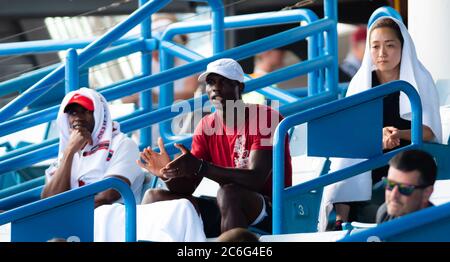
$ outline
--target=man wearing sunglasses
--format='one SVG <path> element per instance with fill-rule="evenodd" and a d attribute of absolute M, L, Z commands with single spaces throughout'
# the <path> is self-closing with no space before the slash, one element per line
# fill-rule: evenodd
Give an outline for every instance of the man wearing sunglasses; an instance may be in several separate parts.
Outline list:
<path fill-rule="evenodd" d="M 401 152 L 392 158 L 389 163 L 390 165 L 387 178 L 383 178 L 385 186 L 385 202 L 378 210 L 376 218 L 376 223 L 382 223 L 407 214 L 434 205 L 428 201 L 433 191 L 433 187 L 437 174 L 437 169 L 436 164 L 432 156 L 423 151 L 417 150 L 410 150 Z"/>

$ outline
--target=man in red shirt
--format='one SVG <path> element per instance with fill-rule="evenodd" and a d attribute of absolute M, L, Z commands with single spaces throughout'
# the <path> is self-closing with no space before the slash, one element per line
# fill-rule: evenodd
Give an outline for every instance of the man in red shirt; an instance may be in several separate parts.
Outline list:
<path fill-rule="evenodd" d="M 282 116 L 276 111 L 267 106 L 259 105 L 243 104 L 241 95 L 244 89 L 244 74 L 242 68 L 235 60 L 226 58 L 217 60 L 209 64 L 206 72 L 199 76 L 199 81 L 206 81 L 206 90 L 210 100 L 217 111 L 204 117 L 194 132 L 191 152 L 179 144 L 175 145 L 183 153 L 171 162 L 164 148 L 162 140 L 159 139 L 160 154 L 155 152 L 148 148 L 141 153 L 141 157 L 145 162 L 138 161 L 139 165 L 162 179 L 170 190 L 152 189 L 146 192 L 143 203 L 150 203 L 158 201 L 182 198 L 188 198 L 200 212 L 204 223 L 206 237 L 214 237 L 232 228 L 254 226 L 263 230 L 271 232 L 272 163 L 272 137 L 278 123 L 282 120 Z M 220 187 L 216 198 L 194 198 L 192 194 L 204 176 L 218 183 Z M 285 180 L 285 186 L 291 186 L 292 176 L 291 160 L 286 139 Z"/>

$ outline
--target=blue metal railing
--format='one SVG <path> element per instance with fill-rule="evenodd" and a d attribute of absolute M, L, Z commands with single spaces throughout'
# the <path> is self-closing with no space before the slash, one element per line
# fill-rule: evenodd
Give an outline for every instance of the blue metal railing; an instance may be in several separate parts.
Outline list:
<path fill-rule="evenodd" d="M 383 165 L 393 156 L 400 151 L 418 147 L 422 145 L 422 109 L 419 95 L 415 89 L 409 83 L 402 81 L 394 81 L 389 83 L 367 91 L 302 112 L 296 114 L 286 118 L 280 123 L 275 132 L 274 139 L 273 162 L 273 233 L 278 234 L 283 233 L 283 201 L 284 197 L 289 196 L 298 195 L 342 180 Z M 402 91 L 408 96 L 411 103 L 412 111 L 412 136 L 411 145 L 398 149 L 392 151 L 362 162 L 355 165 L 312 180 L 284 190 L 284 143 L 287 132 L 292 127 L 343 109 L 350 108 L 397 91 Z"/>
<path fill-rule="evenodd" d="M 407 242 L 418 241 L 422 242 L 425 241 L 444 241 L 448 242 L 450 239 L 448 232 L 450 225 L 449 221 L 450 217 L 450 202 L 439 206 L 426 208 L 419 211 L 413 212 L 396 219 L 380 224 L 376 227 L 352 234 L 349 235 L 339 241 L 340 242 L 377 242 L 393 240 L 394 241 L 409 241 Z"/>
<path fill-rule="evenodd" d="M 83 66 L 80 67 L 80 71 L 99 64 L 124 56 L 146 49 L 151 50 L 155 49 L 157 46 L 157 41 L 154 39 L 144 40 L 136 39 L 132 40 L 128 40 L 118 45 L 114 45 L 115 41 L 112 47 L 102 52 Z M 17 91 L 22 91 L 34 84 L 42 78 L 62 65 L 60 63 L 52 65 L 22 75 L 13 79 L 5 81 L 0 83 L 0 95 L 5 95 Z M 41 88 L 47 88 L 55 84 L 53 83 L 44 86 Z M 27 44 L 33 47 L 36 45 L 31 41 Z M 4 48 L 4 44 L 0 44 L 0 50 Z M 69 48 L 76 48 L 77 46 L 73 45 Z"/>
<path fill-rule="evenodd" d="M 65 92 L 66 94 L 79 88 L 79 73 L 78 56 L 77 51 L 72 48 L 68 50 L 66 58 L 65 75 Z"/>
<path fill-rule="evenodd" d="M 8 153 L 0 159 L 0 174 L 10 171 L 20 169 L 39 162 L 56 156 L 58 149 L 58 142 L 56 139 L 51 142 L 47 141 L 37 145 L 30 146 L 30 149 L 21 149 L 21 154 L 17 154 L 15 150 Z M 275 72 L 247 82 L 247 88 L 249 92 L 255 90 L 259 87 L 270 85 L 274 83 L 294 77 L 300 73 L 304 73 L 317 68 L 317 66 L 326 66 L 327 60 L 320 63 L 316 57 L 316 61 L 309 61 L 287 67 Z M 120 121 L 122 131 L 126 133 L 147 126 L 178 116 L 181 112 L 174 112 L 172 108 L 181 108 L 180 102 L 172 106 L 168 106 L 151 112 L 145 112 L 141 114 L 136 114 L 128 118 L 124 118 Z M 301 103 L 288 104 L 280 108 L 280 112 L 285 115 L 288 115 L 325 102 L 335 99 L 335 93 L 327 92 L 322 94 L 304 99 Z M 201 96 L 203 97 L 187 100 L 182 103 L 189 103 L 189 108 L 197 109 L 203 105 L 207 100 L 207 95 Z M 12 124 L 7 127 L 14 128 Z"/>
<path fill-rule="evenodd" d="M 201 71 L 208 62 L 220 57 L 229 56 L 233 57 L 235 54 L 245 50 L 247 52 L 251 51 L 255 45 L 262 44 L 267 44 L 271 42 L 274 38 L 279 37 L 283 37 L 290 33 L 294 33 L 295 31 L 290 32 L 285 32 L 285 34 L 275 36 L 263 42 L 259 42 L 247 47 L 249 48 L 241 49 L 236 48 L 226 51 L 236 51 L 232 52 L 226 53 L 221 56 L 215 56 L 206 61 L 203 61 L 203 63 L 196 66 L 196 71 L 192 70 L 192 74 Z M 34 115 L 29 118 L 31 122 L 29 125 L 22 126 L 25 127 L 32 126 L 38 124 L 49 121 L 49 118 L 55 118 L 56 116 L 57 108 L 56 107 L 51 110 L 52 111 L 52 115 L 45 115 L 48 117 L 43 119 L 43 115 Z M 311 30 L 331 30 L 329 27 L 333 25 L 325 22 L 326 26 L 317 28 L 311 28 L 308 33 L 296 38 L 292 41 L 287 42 L 291 43 L 295 41 L 295 39 L 302 39 L 310 35 Z M 124 94 L 117 89 L 122 89 L 129 90 L 129 88 L 124 88 L 127 86 L 122 85 L 118 85 L 114 89 L 123 96 L 135 92 L 146 90 L 147 89 L 139 88 L 141 89 L 136 88 L 133 90 Z M 180 68 L 182 70 L 167 72 L 166 76 L 175 75 L 180 75 L 180 71 L 181 72 L 186 71 L 186 67 Z M 169 81 L 173 80 L 173 78 L 170 80 L 167 78 L 162 81 L 155 81 L 155 79 L 149 78 L 148 82 L 158 82 L 150 87 L 152 87 L 157 85 L 165 81 Z M 248 54 L 234 57 L 238 58 L 244 58 L 252 55 L 257 52 L 253 52 Z M 130 87 L 132 85 L 136 86 L 138 80 L 134 81 L 133 80 L 129 83 Z M 6 125 L 17 126 L 16 123 L 18 122 L 7 122 Z M 3 131 L 3 135 L 8 132 L 6 128 L 1 128 Z M 107 97 L 108 100 L 119 98 L 118 95 L 111 98 Z M 182 75 L 177 78 L 177 79 L 185 76 L 190 74 L 190 72 Z M 278 41 L 278 47 L 283 45 L 282 41 Z M 266 48 L 256 51 L 265 51 L 271 48 Z M 20 119 L 21 124 L 28 121 Z M 45 109 L 46 113 L 50 111 L 49 109 Z M 142 77 L 140 80 L 144 80 L 146 82 Z M 106 93 L 105 96 L 109 96 Z"/>
<path fill-rule="evenodd" d="M 296 28 L 265 38 L 253 43 L 231 49 L 209 58 L 162 72 L 156 75 L 147 76 L 108 88 L 101 91 L 108 100 L 112 100 L 157 86 L 165 82 L 184 77 L 203 70 L 209 62 L 222 57 L 231 57 L 238 59 L 252 56 L 253 54 L 294 42 L 316 34 L 321 30 L 330 31 L 335 30 L 335 21 L 325 19 L 325 20 L 314 22 L 302 28 Z M 327 67 L 332 67 L 335 62 L 335 56 L 325 55 L 277 71 L 266 76 L 247 82 L 247 90 L 252 91 L 259 87 L 267 86 L 293 77 Z M 58 109 L 58 105 L 44 110 L 33 115 L 23 116 L 23 118 L 11 120 L 1 124 L 0 133 L 7 134 L 20 127 L 31 126 L 54 119 Z M 154 119 L 164 120 L 172 118 L 179 114 L 171 112 L 169 107 L 157 113 L 165 113 Z M 54 147 L 46 147 L 50 151 L 41 152 L 39 159 L 48 158 L 56 152 Z M 10 161 L 4 161 L 0 165 L 4 167 L 6 163 L 10 164 L 20 162 L 19 158 L 15 158 Z M 193 106 L 194 99 L 187 101 Z M 203 96 L 202 102 L 206 100 L 206 96 Z M 148 117 L 144 113 L 141 118 Z M 8 169 L 14 168 L 12 164 Z M 272 47 L 267 46 L 272 42 Z M 145 126 L 140 122 L 140 127 Z M 197 103 L 201 105 L 204 103 Z"/>

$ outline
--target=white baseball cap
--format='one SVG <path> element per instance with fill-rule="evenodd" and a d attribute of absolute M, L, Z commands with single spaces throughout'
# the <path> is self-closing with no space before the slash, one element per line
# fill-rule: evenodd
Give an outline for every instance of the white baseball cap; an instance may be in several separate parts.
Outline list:
<path fill-rule="evenodd" d="M 199 76 L 198 80 L 201 81 L 205 81 L 208 74 L 213 73 L 219 74 L 220 75 L 229 79 L 238 81 L 242 83 L 244 82 L 244 73 L 239 63 L 232 59 L 228 58 L 222 58 L 224 59 L 219 59 L 212 62 L 207 65 L 207 70 Z"/>

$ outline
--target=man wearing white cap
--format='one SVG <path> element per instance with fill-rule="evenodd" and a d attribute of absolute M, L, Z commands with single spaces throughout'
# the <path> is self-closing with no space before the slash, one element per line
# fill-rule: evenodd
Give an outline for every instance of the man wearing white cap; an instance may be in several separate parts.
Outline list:
<path fill-rule="evenodd" d="M 139 150 L 137 144 L 120 131 L 119 123 L 112 121 L 106 99 L 96 91 L 86 88 L 81 88 L 66 95 L 61 104 L 57 119 L 57 125 L 60 133 L 59 152 L 57 161 L 46 170 L 46 183 L 42 193 L 42 199 L 76 188 L 99 181 L 107 177 L 115 176 L 130 185 L 136 200 L 136 204 L 140 202 L 144 176 L 139 167 L 135 164 L 135 160 L 139 158 Z M 114 190 L 108 190 L 96 195 L 95 200 L 95 206 L 112 203 L 120 200 L 120 194 Z"/>
<path fill-rule="evenodd" d="M 251 105 L 242 103 L 242 95 L 244 88 L 244 74 L 241 67 L 235 60 L 226 58 L 217 60 L 208 64 L 207 71 L 200 75 L 199 81 L 206 81 L 206 90 L 210 100 L 217 110 L 213 113 L 204 117 L 194 132 L 191 152 L 182 145 L 176 143 L 182 154 L 171 162 L 160 140 L 160 147 L 161 153 L 157 153 L 148 148 L 141 153 L 141 157 L 145 162 L 138 161 L 139 165 L 164 180 L 169 190 L 149 190 L 142 201 L 147 203 L 178 198 L 188 198 L 199 210 L 204 223 L 205 232 L 207 237 L 214 237 L 232 228 L 253 226 L 271 232 L 272 158 L 272 137 L 276 127 L 282 117 L 279 113 L 269 107 L 261 105 Z M 216 198 L 209 199 L 192 197 L 193 192 L 204 177 L 208 178 L 218 183 L 220 187 Z M 292 170 L 290 160 L 289 147 L 286 145 L 285 178 L 285 185 L 290 187 Z"/>

